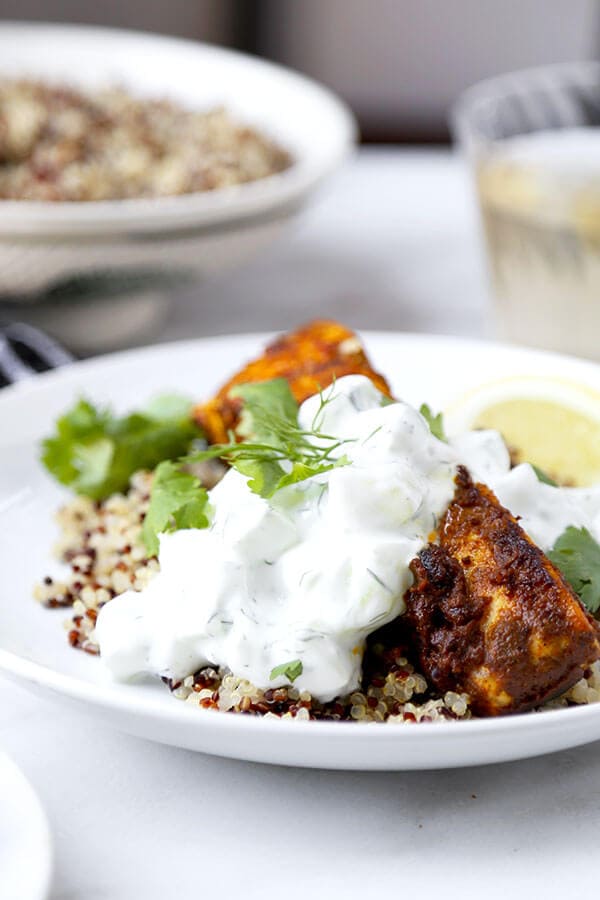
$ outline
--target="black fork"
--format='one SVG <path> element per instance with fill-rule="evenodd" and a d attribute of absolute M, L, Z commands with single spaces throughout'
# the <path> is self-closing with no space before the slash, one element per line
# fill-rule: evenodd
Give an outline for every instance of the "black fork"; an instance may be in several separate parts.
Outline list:
<path fill-rule="evenodd" d="M 49 335 L 30 325 L 17 322 L 0 327 L 0 387 L 29 378 L 38 373 L 73 362 L 74 357 Z"/>

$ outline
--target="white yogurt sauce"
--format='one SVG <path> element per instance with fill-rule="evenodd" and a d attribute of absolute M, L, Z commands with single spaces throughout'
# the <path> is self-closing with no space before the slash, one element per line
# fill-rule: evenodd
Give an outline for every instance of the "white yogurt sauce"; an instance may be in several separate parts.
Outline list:
<path fill-rule="evenodd" d="M 124 679 L 146 672 L 180 679 L 208 663 L 225 666 L 262 688 L 289 684 L 285 675 L 271 680 L 270 673 L 277 666 L 300 659 L 302 670 L 293 685 L 324 701 L 358 688 L 365 636 L 404 611 L 403 595 L 410 583 L 409 563 L 426 542 L 453 495 L 456 465 L 452 448 L 434 438 L 420 413 L 403 403 L 381 406 L 382 396 L 369 380 L 359 375 L 339 379 L 319 423 L 319 431 L 350 441 L 339 449 L 352 463 L 281 490 L 268 501 L 249 491 L 246 478 L 232 469 L 211 492 L 212 520 L 210 527 L 160 536 L 160 572 L 142 593 L 127 592 L 103 607 L 95 629 L 103 661 L 115 678 Z M 318 396 L 303 403 L 300 412 L 301 426 L 310 428 L 319 405 Z"/>
<path fill-rule="evenodd" d="M 276 667 L 299 659 L 303 668 L 293 685 L 323 701 L 351 692 L 359 686 L 364 642 L 368 634 L 404 612 L 404 594 L 412 579 L 407 566 L 427 542 L 453 495 L 456 466 L 463 461 L 476 479 L 488 484 L 543 549 L 548 549 L 568 524 L 585 525 L 600 539 L 600 489 L 559 489 L 540 483 L 529 464 L 512 469 L 505 446 L 496 432 L 470 432 L 446 444 L 433 437 L 425 420 L 415 409 L 402 402 L 381 406 L 382 396 L 366 377 L 350 376 L 338 380 L 318 424 L 320 431 L 347 441 L 339 450 L 351 463 L 284 489 L 268 501 L 249 491 L 246 478 L 232 469 L 211 492 L 212 521 L 208 530 L 184 530 L 160 536 L 160 572 L 143 592 L 126 592 L 102 608 L 95 628 L 103 662 L 115 679 L 127 679 L 146 672 L 179 680 L 207 664 L 224 667 L 264 689 L 290 683 L 284 675 L 271 679 L 270 674 Z M 300 425 L 309 429 L 319 408 L 319 397 L 312 397 L 300 409 Z"/>

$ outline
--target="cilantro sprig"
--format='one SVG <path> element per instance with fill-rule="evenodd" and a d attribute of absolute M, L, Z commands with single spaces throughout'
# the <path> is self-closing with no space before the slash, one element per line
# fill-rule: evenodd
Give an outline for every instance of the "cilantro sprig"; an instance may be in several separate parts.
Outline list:
<path fill-rule="evenodd" d="M 600 608 L 600 546 L 585 527 L 579 528 L 570 525 L 557 539 L 551 551 L 547 554 L 551 561 L 557 566 L 589 612 L 595 614 Z"/>
<path fill-rule="evenodd" d="M 114 415 L 110 408 L 98 408 L 86 399 L 81 399 L 64 415 L 58 419 L 54 434 L 43 441 L 41 459 L 48 471 L 61 483 L 95 500 L 102 500 L 112 493 L 125 490 L 132 474 L 139 469 L 152 469 L 163 460 L 177 457 L 187 452 L 193 439 L 202 434 L 191 418 L 192 401 L 178 396 L 164 396 L 155 400 L 145 410 L 120 417 Z"/>

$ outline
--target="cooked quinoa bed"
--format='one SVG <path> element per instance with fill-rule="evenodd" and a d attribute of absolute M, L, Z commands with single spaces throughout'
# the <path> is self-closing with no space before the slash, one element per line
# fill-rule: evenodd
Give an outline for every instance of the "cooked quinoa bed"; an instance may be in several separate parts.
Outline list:
<path fill-rule="evenodd" d="M 127 495 L 115 495 L 99 503 L 78 495 L 58 511 L 57 520 L 61 534 L 55 549 L 56 556 L 70 568 L 63 581 L 47 577 L 34 588 L 34 597 L 49 608 L 69 608 L 71 615 L 64 624 L 71 646 L 97 656 L 98 648 L 94 640 L 94 628 L 98 610 L 118 594 L 129 589 L 141 590 L 158 570 L 157 558 L 147 559 L 140 539 L 140 530 L 148 503 L 152 477 L 148 472 L 134 474 Z M 192 705 L 231 712 L 288 718 L 400 723 L 431 722 L 471 718 L 468 695 L 449 692 L 440 697 L 430 690 L 426 681 L 407 657 L 407 648 L 390 646 L 380 642 L 376 633 L 369 641 L 364 662 L 365 675 L 360 690 L 326 704 L 319 703 L 306 692 L 299 692 L 293 687 L 262 690 L 226 670 L 206 667 L 181 681 L 165 681 L 175 697 Z M 558 708 L 600 701 L 600 664 L 598 660 L 569 691 L 546 704 L 543 709 Z"/>
<path fill-rule="evenodd" d="M 292 163 L 289 153 L 261 132 L 237 121 L 221 108 L 204 111 L 188 110 L 168 100 L 135 98 L 122 89 L 114 88 L 85 93 L 63 85 L 49 85 L 29 80 L 0 80 L 0 199 L 46 201 L 91 201 L 176 195 L 208 191 L 257 180 L 289 168 Z"/>

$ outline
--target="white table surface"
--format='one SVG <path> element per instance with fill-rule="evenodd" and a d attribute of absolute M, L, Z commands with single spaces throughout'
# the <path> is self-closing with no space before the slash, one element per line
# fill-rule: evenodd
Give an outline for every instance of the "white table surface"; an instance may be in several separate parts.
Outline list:
<path fill-rule="evenodd" d="M 330 181 L 310 206 L 278 243 L 238 271 L 211 278 L 180 298 L 159 340 L 201 335 L 290 328 L 315 316 L 334 316 L 354 327 L 481 336 L 485 327 L 486 289 L 470 181 L 459 160 L 449 151 L 410 151 L 366 150 Z"/>
<path fill-rule="evenodd" d="M 188 898 L 290 900 L 297 898 L 454 897 L 581 897 L 597 887 L 596 853 L 600 823 L 600 748 L 597 744 L 536 760 L 464 770 L 398 774 L 360 774 L 276 768 L 218 759 L 164 747 L 122 735 L 0 681 L 0 746 L 9 752 L 31 780 L 47 810 L 55 838 L 56 864 L 52 900 L 184 900 Z M 339 316 L 353 326 L 481 335 L 486 327 L 485 289 L 467 183 L 459 163 L 448 154 L 368 152 L 346 168 L 324 191 L 289 234 L 260 261 L 203 284 L 196 294 L 181 298 L 163 336 L 170 339 L 185 335 L 281 328 L 318 314 Z"/>

